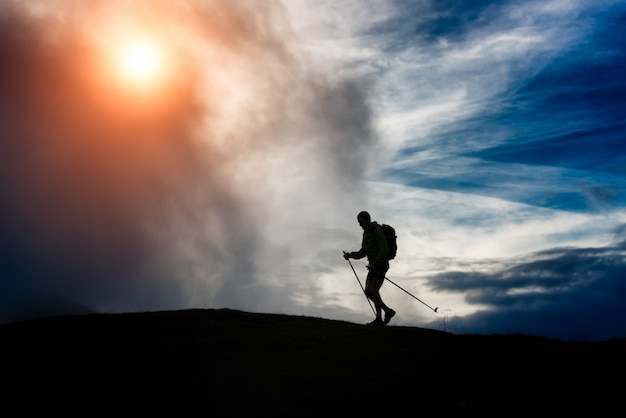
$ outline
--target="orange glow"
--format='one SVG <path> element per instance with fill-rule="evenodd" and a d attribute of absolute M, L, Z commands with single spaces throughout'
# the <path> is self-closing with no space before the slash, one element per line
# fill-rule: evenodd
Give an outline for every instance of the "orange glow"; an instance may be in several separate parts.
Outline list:
<path fill-rule="evenodd" d="M 158 31 L 150 28 L 120 29 L 118 25 L 105 26 L 98 34 L 97 46 L 94 50 L 97 57 L 93 62 L 92 71 L 86 70 L 86 80 L 93 90 L 94 97 L 102 107 L 101 112 L 113 112 L 107 116 L 113 120 L 120 118 L 125 121 L 121 126 L 126 126 L 131 121 L 144 123 L 167 118 L 171 111 L 176 113 L 177 106 L 184 106 L 189 97 L 189 85 L 195 82 L 194 75 L 186 70 L 187 57 L 182 51 L 176 38 L 164 30 Z"/>
<path fill-rule="evenodd" d="M 156 79 L 161 71 L 163 65 L 161 52 L 156 44 L 147 40 L 138 40 L 127 44 L 121 49 L 119 59 L 120 68 L 123 76 L 133 83 L 144 83 Z"/>

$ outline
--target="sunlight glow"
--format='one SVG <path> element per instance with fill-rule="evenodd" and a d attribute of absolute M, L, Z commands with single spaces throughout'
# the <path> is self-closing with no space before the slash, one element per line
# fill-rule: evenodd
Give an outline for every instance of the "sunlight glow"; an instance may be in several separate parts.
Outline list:
<path fill-rule="evenodd" d="M 154 41 L 146 39 L 138 39 L 126 43 L 119 51 L 118 66 L 121 77 L 128 83 L 135 85 L 144 85 L 157 82 L 163 74 L 165 62 L 162 48 Z"/>

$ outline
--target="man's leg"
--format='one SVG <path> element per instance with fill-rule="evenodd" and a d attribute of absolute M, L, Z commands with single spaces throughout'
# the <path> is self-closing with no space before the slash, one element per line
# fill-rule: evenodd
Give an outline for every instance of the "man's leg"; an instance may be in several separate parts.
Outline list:
<path fill-rule="evenodd" d="M 381 316 L 383 309 L 385 313 L 384 324 L 387 324 L 395 314 L 394 310 L 390 308 L 384 303 L 380 294 L 380 289 L 384 282 L 384 273 L 381 274 L 370 270 L 367 277 L 366 284 L 366 295 L 374 302 L 377 318 L 382 320 L 382 316 Z"/>
<path fill-rule="evenodd" d="M 380 275 L 371 270 L 367 274 L 365 292 L 368 298 L 373 301 L 375 308 L 377 320 L 378 319 L 382 320 L 382 310 L 388 311 L 386 306 L 383 302 L 379 292 L 384 280 Z"/>

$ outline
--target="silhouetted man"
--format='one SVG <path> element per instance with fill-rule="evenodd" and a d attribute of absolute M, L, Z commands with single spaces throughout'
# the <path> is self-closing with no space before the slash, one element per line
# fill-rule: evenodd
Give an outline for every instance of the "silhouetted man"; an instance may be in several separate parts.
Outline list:
<path fill-rule="evenodd" d="M 388 256 L 389 252 L 388 245 L 381 226 L 376 222 L 371 220 L 370 213 L 363 211 L 357 215 L 357 220 L 364 232 L 360 251 L 352 252 L 344 252 L 344 257 L 347 261 L 349 258 L 358 259 L 365 257 L 368 259 L 368 274 L 366 280 L 365 291 L 366 297 L 370 299 L 374 304 L 376 313 L 376 318 L 370 325 L 387 325 L 396 312 L 385 304 L 382 299 L 379 292 L 389 268 Z M 385 313 L 384 321 L 381 316 L 383 310 Z"/>

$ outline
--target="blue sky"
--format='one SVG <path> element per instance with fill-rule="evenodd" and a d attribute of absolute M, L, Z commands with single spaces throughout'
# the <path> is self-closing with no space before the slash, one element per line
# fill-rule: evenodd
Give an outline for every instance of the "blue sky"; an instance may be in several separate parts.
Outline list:
<path fill-rule="evenodd" d="M 354 52 L 345 54 L 344 64 L 374 81 L 374 99 L 383 154 L 370 178 L 377 220 L 392 219 L 400 228 L 400 245 L 411 246 L 393 263 L 390 274 L 422 294 L 431 306 L 439 306 L 441 313 L 429 325 L 465 332 L 520 332 L 569 339 L 601 339 L 624 335 L 622 296 L 623 255 L 625 116 L 624 40 L 623 29 L 626 7 L 624 2 L 529 1 L 443 2 L 370 2 L 372 15 L 362 17 L 363 27 L 323 41 L 324 48 L 334 44 Z M 394 288 L 385 290 L 390 298 L 395 298 Z M 357 27 L 354 10 L 346 7 Z"/>
<path fill-rule="evenodd" d="M 427 49 L 442 52 L 458 48 L 481 49 L 480 43 L 498 42 L 502 45 L 458 64 L 473 66 L 467 74 L 454 68 L 448 77 L 464 86 L 457 88 L 467 95 L 461 111 L 470 113 L 467 117 L 453 118 L 425 140 L 421 137 L 408 138 L 397 152 L 387 173 L 390 179 L 414 186 L 480 194 L 553 209 L 585 212 L 621 206 L 625 200 L 621 179 L 623 172 L 623 112 L 624 82 L 621 74 L 624 67 L 623 42 L 619 35 L 623 21 L 623 5 L 577 9 L 570 1 L 556 6 L 576 8 L 563 16 L 557 10 L 553 19 L 546 13 L 528 14 L 527 26 L 507 26 L 507 2 L 486 2 L 494 10 L 483 19 L 478 18 L 482 10 L 446 10 L 443 17 L 425 25 L 430 28 L 425 35 Z M 440 48 L 432 46 L 433 38 L 443 37 L 453 45 Z M 498 50 L 509 46 L 520 49 L 507 57 L 499 55 Z M 420 154 L 433 154 L 433 148 L 437 149 L 435 158 L 420 159 Z M 447 173 L 451 160 L 457 166 L 453 172 Z M 430 167 L 420 173 L 421 162 Z M 524 1 L 514 6 L 524 10 Z M 562 36 L 570 42 L 564 43 L 556 36 Z M 509 23 L 521 25 L 521 18 Z M 518 37 L 514 40 L 501 39 L 507 36 Z M 501 82 L 497 91 L 488 91 Z M 476 89 L 476 100 L 470 95 Z M 497 69 L 489 68 L 495 61 Z M 437 174 L 428 175 L 430 169 Z"/>
<path fill-rule="evenodd" d="M 359 249 L 361 234 L 355 214 L 368 209 L 376 221 L 393 224 L 398 233 L 399 251 L 388 275 L 395 282 L 439 311 L 435 313 L 389 284 L 382 288 L 383 299 L 398 312 L 394 325 L 421 326 L 461 333 L 522 333 L 574 340 L 601 340 L 626 335 L 623 276 L 626 235 L 625 146 L 625 1 L 419 1 L 293 0 L 282 2 L 159 1 L 21 2 L 6 0 L 0 6 L 0 121 L 0 165 L 2 291 L 0 317 L 9 318 L 11 309 L 36 294 L 68 299 L 103 312 L 209 307 L 318 316 L 362 323 L 371 321 L 371 311 L 341 251 Z M 106 81 L 106 55 L 122 38 L 135 36 L 128 28 L 159 38 L 173 50 L 169 69 L 177 81 L 146 102 Z M 353 262 L 361 281 L 366 276 L 365 262 Z"/>

